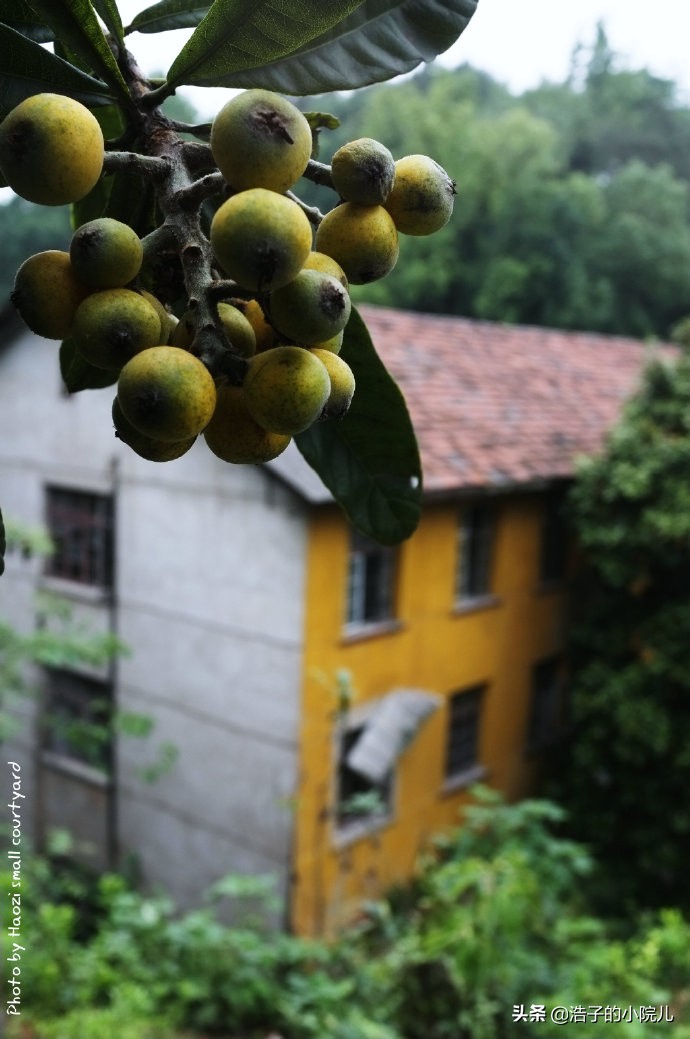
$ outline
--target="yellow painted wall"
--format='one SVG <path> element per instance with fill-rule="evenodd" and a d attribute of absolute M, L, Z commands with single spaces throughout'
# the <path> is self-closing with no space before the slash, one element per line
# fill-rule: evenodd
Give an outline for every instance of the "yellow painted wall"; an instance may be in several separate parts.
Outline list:
<path fill-rule="evenodd" d="M 300 933 L 330 932 L 366 898 L 411 875 L 418 853 L 431 834 L 457 822 L 467 790 L 443 791 L 447 709 L 436 710 L 398 762 L 391 820 L 365 837 L 339 844 L 332 814 L 335 799 L 336 727 L 335 675 L 341 668 L 351 672 L 357 695 L 354 706 L 401 686 L 422 688 L 447 696 L 477 683 L 488 683 L 483 714 L 479 760 L 486 768 L 485 781 L 513 799 L 529 793 L 535 764 L 524 753 L 532 664 L 562 648 L 564 621 L 562 592 L 539 589 L 538 573 L 542 497 L 536 494 L 498 499 L 493 578 L 494 603 L 482 608 L 458 611 L 454 598 L 458 513 L 458 503 L 427 506 L 416 534 L 399 549 L 396 629 L 368 637 L 350 638 L 344 635 L 349 537 L 341 512 L 333 507 L 312 514 L 308 569 L 304 677 L 299 789 L 296 804 L 292 925 Z"/>

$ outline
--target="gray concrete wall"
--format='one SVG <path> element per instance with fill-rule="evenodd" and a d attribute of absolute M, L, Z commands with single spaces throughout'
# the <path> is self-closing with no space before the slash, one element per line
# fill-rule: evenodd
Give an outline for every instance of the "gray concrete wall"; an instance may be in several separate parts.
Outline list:
<path fill-rule="evenodd" d="M 296 772 L 306 543 L 305 513 L 301 501 L 262 469 L 230 466 L 214 458 L 201 439 L 185 457 L 166 464 L 145 463 L 114 438 L 109 414 L 114 389 L 64 396 L 60 388 L 56 344 L 25 334 L 0 354 L 0 504 L 7 517 L 32 525 L 42 522 L 44 485 L 51 483 L 84 490 L 113 490 L 116 502 L 116 578 L 112 603 L 59 582 L 78 605 L 80 616 L 98 629 L 111 625 L 131 651 L 115 665 L 118 707 L 154 719 L 154 733 L 144 740 L 124 736 L 117 741 L 115 817 L 118 852 L 122 862 L 136 859 L 146 887 L 163 887 L 183 905 L 198 903 L 209 884 L 230 872 L 276 873 L 279 889 L 287 887 Z M 45 583 L 35 562 L 11 558 L 0 584 L 0 614 L 27 628 L 33 624 L 32 587 Z M 41 799 L 53 818 L 61 802 L 73 825 L 97 794 L 74 793 L 74 775 Z M 177 748 L 174 768 L 151 784 L 140 776 L 164 742 Z M 30 769 L 35 766 L 30 716 L 17 743 Z M 50 786 L 43 763 L 41 777 Z"/>

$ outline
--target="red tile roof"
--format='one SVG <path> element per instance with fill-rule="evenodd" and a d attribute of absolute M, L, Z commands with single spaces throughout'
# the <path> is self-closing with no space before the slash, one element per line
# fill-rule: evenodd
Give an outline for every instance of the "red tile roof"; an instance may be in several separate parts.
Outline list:
<path fill-rule="evenodd" d="M 420 445 L 426 492 L 447 492 L 533 483 L 572 475 L 575 456 L 596 451 L 620 412 L 622 403 L 632 392 L 651 347 L 639 341 L 620 337 L 476 321 L 462 318 L 398 311 L 363 304 L 360 309 L 380 356 L 404 393 Z"/>

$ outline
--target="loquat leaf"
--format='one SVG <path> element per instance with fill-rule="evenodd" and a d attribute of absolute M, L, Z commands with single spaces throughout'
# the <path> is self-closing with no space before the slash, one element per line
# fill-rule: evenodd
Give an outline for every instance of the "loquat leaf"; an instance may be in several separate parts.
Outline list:
<path fill-rule="evenodd" d="M 302 0 L 298 2 L 283 0 L 255 0 L 250 4 L 243 0 L 216 0 L 174 62 L 167 76 L 169 86 L 176 87 L 182 84 L 222 86 L 227 76 L 244 69 L 255 69 L 304 47 L 309 41 L 340 23 L 353 11 L 362 5 L 362 0 Z"/>
<path fill-rule="evenodd" d="M 55 34 L 56 39 L 68 50 L 75 54 L 86 69 L 103 79 L 120 99 L 130 102 L 129 92 L 90 0 L 31 0 L 31 6 Z M 107 0 L 108 5 L 112 7 L 112 0 Z"/>
<path fill-rule="evenodd" d="M 383 544 L 396 544 L 413 534 L 419 521 L 422 496 L 422 478 L 420 457 L 413 428 L 402 393 L 376 353 L 367 328 L 354 307 L 346 329 L 340 356 L 352 367 L 357 386 L 350 409 L 343 419 L 316 423 L 294 439 L 305 459 L 317 473 L 356 528 Z"/>
<path fill-rule="evenodd" d="M 4 24 L 0 24 L 0 119 L 27 97 L 42 92 L 65 93 L 89 106 L 108 104 L 112 97 L 109 87 L 104 83 L 90 76 L 53 54 L 19 32 Z"/>
<path fill-rule="evenodd" d="M 126 32 L 137 31 L 143 33 L 153 33 L 185 28 L 195 28 L 208 12 L 211 6 L 211 2 L 190 3 L 190 0 L 162 0 L 162 1 L 138 13 L 127 28 Z"/>
<path fill-rule="evenodd" d="M 271 57 L 263 52 L 254 64 L 215 66 L 215 85 L 230 87 L 261 87 L 292 95 L 306 95 L 341 89 L 352 89 L 386 80 L 432 60 L 451 46 L 465 29 L 476 9 L 477 0 L 387 0 L 366 0 L 331 27 L 310 38 L 288 52 Z M 204 82 L 203 78 L 194 78 L 194 82 Z"/>

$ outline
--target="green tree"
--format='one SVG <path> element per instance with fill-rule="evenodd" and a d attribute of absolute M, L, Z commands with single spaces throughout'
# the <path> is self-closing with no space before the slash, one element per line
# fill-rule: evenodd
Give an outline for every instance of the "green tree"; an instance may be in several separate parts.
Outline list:
<path fill-rule="evenodd" d="M 592 251 L 592 274 L 606 285 L 609 296 L 609 309 L 601 329 L 641 337 L 668 334 L 675 322 L 686 312 L 690 295 L 690 185 L 678 179 L 667 166 L 649 167 L 635 159 L 620 168 L 603 187 L 606 233 L 601 236 Z"/>
<path fill-rule="evenodd" d="M 565 746 L 559 749 L 553 791 L 570 812 L 572 833 L 590 847 L 603 866 L 601 890 L 607 906 L 619 909 L 630 899 L 642 905 L 689 905 L 686 878 L 690 844 L 690 814 L 686 798 L 690 775 L 690 594 L 690 408 L 690 355 L 684 353 L 677 361 L 658 357 L 649 362 L 640 387 L 599 455 L 582 462 L 569 502 L 574 531 L 582 548 L 584 568 L 577 593 L 571 651 L 571 728 Z"/>
<path fill-rule="evenodd" d="M 581 49 L 577 57 L 587 63 L 579 75 L 575 62 L 570 80 L 576 103 L 577 118 L 570 121 L 569 145 L 570 149 L 569 166 L 589 173 L 612 172 L 635 158 L 651 167 L 668 163 L 678 176 L 687 178 L 690 159 L 690 110 L 679 101 L 677 88 L 673 81 L 654 76 L 646 69 L 629 70 L 620 68 L 618 56 L 610 45 L 604 27 L 600 23 L 594 43 L 589 52 Z M 539 104 L 539 92 L 534 92 L 533 103 Z"/>
<path fill-rule="evenodd" d="M 658 104 L 640 104 L 640 86 L 656 82 L 644 70 L 635 73 L 617 72 L 614 55 L 606 42 L 595 47 L 584 73 L 515 97 L 489 77 L 464 66 L 456 70 L 430 69 L 405 81 L 378 86 L 335 101 L 333 109 L 342 122 L 332 139 L 337 144 L 358 132 L 385 138 L 395 153 L 431 151 L 444 166 L 457 172 L 458 194 L 453 220 L 432 240 L 402 241 L 400 263 L 386 280 L 355 288 L 354 297 L 386 305 L 496 320 L 665 338 L 690 299 L 689 226 L 687 166 L 673 142 L 690 139 L 683 126 L 690 113 L 676 101 L 670 84 L 665 92 L 658 88 Z M 595 111 L 599 113 L 596 133 L 602 138 L 597 157 L 586 163 L 576 157 L 594 131 Z M 590 104 L 590 94 L 604 76 L 607 84 L 599 110 Z M 626 112 L 634 112 L 637 130 L 621 137 L 631 123 Z M 447 132 L 448 112 L 453 112 L 453 134 Z M 616 140 L 608 123 L 623 126 Z M 657 128 L 673 126 L 672 140 Z"/>

